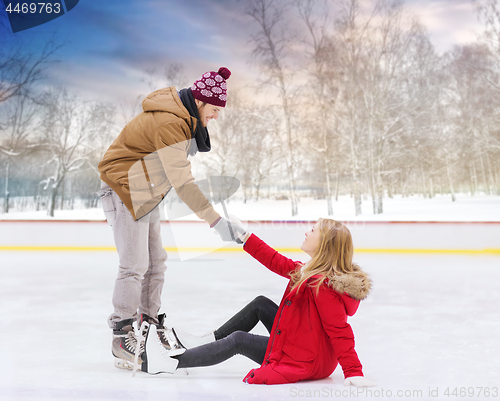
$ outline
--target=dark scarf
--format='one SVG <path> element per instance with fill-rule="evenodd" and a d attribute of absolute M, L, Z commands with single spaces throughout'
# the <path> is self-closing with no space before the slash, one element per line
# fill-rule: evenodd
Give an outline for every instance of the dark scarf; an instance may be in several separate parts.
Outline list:
<path fill-rule="evenodd" d="M 183 104 L 189 112 L 190 116 L 195 118 L 198 120 L 196 126 L 195 133 L 191 132 L 193 138 L 195 138 L 196 142 L 193 141 L 188 152 L 191 156 L 195 155 L 197 151 L 203 152 L 207 152 L 211 150 L 210 137 L 207 128 L 203 126 L 199 118 L 198 110 L 193 96 L 190 88 L 185 88 L 178 92 L 180 99 Z"/>

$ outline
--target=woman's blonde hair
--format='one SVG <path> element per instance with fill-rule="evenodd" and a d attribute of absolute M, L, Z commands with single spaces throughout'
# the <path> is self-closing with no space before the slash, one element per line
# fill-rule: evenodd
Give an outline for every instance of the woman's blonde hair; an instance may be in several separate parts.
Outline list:
<path fill-rule="evenodd" d="M 321 237 L 321 241 L 312 258 L 305 266 L 303 270 L 298 269 L 291 274 L 292 290 L 298 288 L 313 276 L 321 276 L 311 281 L 308 285 L 315 287 L 317 293 L 324 279 L 343 274 L 350 274 L 360 270 L 359 266 L 352 262 L 353 254 L 353 244 L 351 234 L 347 227 L 340 222 L 330 219 L 320 218 L 317 222 L 315 228 L 320 231 Z"/>

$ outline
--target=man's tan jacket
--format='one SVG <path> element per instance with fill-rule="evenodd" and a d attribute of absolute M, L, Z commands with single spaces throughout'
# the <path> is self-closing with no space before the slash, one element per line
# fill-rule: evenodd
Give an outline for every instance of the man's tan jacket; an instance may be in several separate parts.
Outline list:
<path fill-rule="evenodd" d="M 98 166 L 101 179 L 105 182 L 116 192 L 127 207 L 136 221 L 153 210 L 173 187 L 182 201 L 200 218 L 211 224 L 220 217 L 195 183 L 187 157 L 196 127 L 197 119 L 192 117 L 182 103 L 174 86 L 158 90 L 148 95 L 142 103 L 143 111 L 128 123 L 109 148 Z"/>

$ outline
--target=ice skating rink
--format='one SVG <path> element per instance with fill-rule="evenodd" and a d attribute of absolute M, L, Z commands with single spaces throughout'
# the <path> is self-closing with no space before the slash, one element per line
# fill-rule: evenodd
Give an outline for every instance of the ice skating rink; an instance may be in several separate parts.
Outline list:
<path fill-rule="evenodd" d="M 127 371 L 115 368 L 110 350 L 112 335 L 105 322 L 111 310 L 111 296 L 117 268 L 117 254 L 111 251 L 0 251 L 0 302 L 2 313 L 1 345 L 3 361 L 0 368 L 0 400 L 194 400 L 396 399 L 443 400 L 500 399 L 500 256 L 491 254 L 404 254 L 360 253 L 354 258 L 372 277 L 375 286 L 368 299 L 362 302 L 357 314 L 349 320 L 356 337 L 356 348 L 367 378 L 379 384 L 367 390 L 344 387 L 340 365 L 332 376 L 320 381 L 274 386 L 246 385 L 241 380 L 256 364 L 239 355 L 215 367 L 196 368 L 170 375 L 153 376 L 140 372 L 134 377 Z M 167 313 L 167 323 L 199 335 L 214 329 L 256 296 L 262 294 L 279 303 L 287 281 L 270 272 L 244 252 L 225 252 L 221 251 L 182 261 L 174 253 L 169 259 L 163 298 L 163 312 Z M 305 260 L 305 254 L 287 253 L 290 258 Z M 267 334 L 263 326 L 258 326 L 254 332 Z M 273 236 L 265 238 L 271 245 Z"/>

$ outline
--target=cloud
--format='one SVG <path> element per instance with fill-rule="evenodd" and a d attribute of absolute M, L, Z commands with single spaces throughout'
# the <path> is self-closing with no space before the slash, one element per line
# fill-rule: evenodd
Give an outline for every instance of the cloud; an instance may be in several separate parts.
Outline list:
<path fill-rule="evenodd" d="M 451 49 L 453 45 L 466 44 L 473 41 L 477 38 L 477 34 L 482 31 L 482 27 L 477 18 L 473 5 L 470 0 L 413 0 L 407 2 L 407 6 L 418 15 L 421 21 L 427 28 L 438 51 L 443 52 Z"/>
<path fill-rule="evenodd" d="M 233 74 L 228 82 L 230 88 L 242 87 L 247 88 L 256 83 L 259 77 L 258 67 L 249 64 L 253 47 L 249 40 L 256 28 L 250 18 L 244 14 L 245 1 L 223 0 L 199 0 L 179 1 L 147 0 L 141 1 L 122 0 L 99 2 L 82 2 L 70 13 L 29 33 L 36 42 L 55 34 L 68 44 L 60 51 L 61 64 L 53 69 L 54 81 L 86 94 L 95 93 L 96 97 L 113 98 L 134 97 L 147 90 L 140 77 L 146 69 L 156 68 L 159 72 L 173 62 L 183 64 L 185 68 L 184 74 L 190 83 L 207 70 L 216 70 L 223 65 L 230 68 Z M 462 44 L 475 39 L 475 33 L 481 29 L 469 0 L 407 0 L 406 7 L 415 12 L 429 31 L 432 39 L 439 51 L 446 51 L 454 44 Z M 296 30 L 300 31 L 300 25 L 295 19 L 286 22 Z M 365 5 L 374 2 L 367 0 Z"/>

